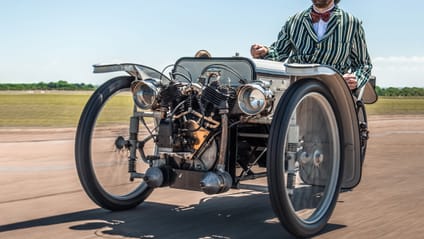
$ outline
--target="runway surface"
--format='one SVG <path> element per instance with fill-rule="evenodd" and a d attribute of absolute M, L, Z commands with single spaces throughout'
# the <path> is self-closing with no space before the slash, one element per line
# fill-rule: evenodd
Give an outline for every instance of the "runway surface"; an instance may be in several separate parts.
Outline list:
<path fill-rule="evenodd" d="M 74 129 L 0 129 L 0 238 L 177 238 L 294 238 L 280 226 L 271 208 L 267 193 L 243 190 L 233 190 L 223 195 L 209 196 L 202 193 L 165 188 L 156 190 L 146 201 L 134 210 L 116 213 L 100 209 L 90 201 L 80 186 L 76 172 L 73 153 Z M 351 192 L 342 193 L 334 213 L 326 229 L 314 238 L 424 238 L 424 116 L 370 116 L 370 139 L 361 184 Z"/>

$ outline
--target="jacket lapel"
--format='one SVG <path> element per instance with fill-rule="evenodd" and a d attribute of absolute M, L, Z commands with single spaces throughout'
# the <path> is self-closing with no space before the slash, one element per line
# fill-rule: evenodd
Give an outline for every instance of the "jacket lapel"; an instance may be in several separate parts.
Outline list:
<path fill-rule="evenodd" d="M 303 17 L 303 23 L 302 23 L 304 27 L 308 32 L 312 39 L 316 42 L 318 42 L 318 38 L 316 33 L 315 32 L 313 28 L 312 20 L 311 18 L 310 11 L 312 10 L 312 6 L 310 9 L 305 11 Z"/>
<path fill-rule="evenodd" d="M 326 39 L 327 37 L 333 33 L 340 23 L 341 19 L 341 13 L 338 7 L 336 6 L 327 26 L 327 28 L 326 32 L 323 37 L 322 40 Z"/>

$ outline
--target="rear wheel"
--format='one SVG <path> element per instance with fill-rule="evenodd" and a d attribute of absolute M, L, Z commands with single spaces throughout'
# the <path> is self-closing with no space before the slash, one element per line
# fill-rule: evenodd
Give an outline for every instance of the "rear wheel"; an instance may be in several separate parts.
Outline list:
<path fill-rule="evenodd" d="M 275 212 L 283 226 L 293 234 L 299 237 L 308 237 L 315 234 L 324 228 L 331 215 L 337 201 L 341 183 L 342 175 L 341 149 L 343 144 L 339 129 L 339 114 L 333 97 L 328 89 L 323 83 L 313 80 L 301 80 L 292 85 L 281 100 L 276 110 L 272 124 L 267 159 L 268 180 L 271 203 Z"/>
<path fill-rule="evenodd" d="M 130 118 L 133 114 L 134 106 L 132 95 L 129 90 L 133 77 L 118 77 L 108 81 L 98 88 L 90 98 L 81 116 L 76 135 L 75 150 L 76 164 L 78 173 L 82 186 L 91 199 L 97 204 L 102 207 L 111 210 L 123 210 L 135 207 L 146 199 L 153 190 L 140 178 L 130 179 L 129 168 L 129 158 L 131 147 L 128 142 L 129 136 Z M 148 164 L 143 161 L 138 157 L 136 163 L 136 169 L 141 175 L 148 169 Z M 149 132 L 140 124 L 138 139 L 149 138 Z M 144 149 L 152 151 L 154 147 L 152 140 L 147 140 Z"/>

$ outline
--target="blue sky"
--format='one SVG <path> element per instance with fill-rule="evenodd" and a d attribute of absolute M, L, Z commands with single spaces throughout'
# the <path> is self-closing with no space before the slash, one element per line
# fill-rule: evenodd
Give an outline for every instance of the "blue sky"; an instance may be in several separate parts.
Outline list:
<path fill-rule="evenodd" d="M 123 0 L 119 1 L 95 0 L 88 1 L 76 0 L 71 1 L 55 0 L 1 0 L 0 5 L 0 82 L 46 82 L 64 80 L 71 82 L 99 84 L 112 76 L 108 75 L 93 75 L 91 65 L 97 63 L 133 62 L 148 65 L 159 69 L 176 61 L 181 56 L 191 56 L 199 49 L 207 49 L 215 56 L 231 56 L 238 52 L 243 56 L 250 57 L 249 48 L 252 43 L 262 43 L 268 45 L 275 41 L 281 26 L 290 15 L 312 5 L 310 0 L 264 0 L 260 1 L 242 0 L 233 1 L 225 0 L 204 1 L 194 0 L 167 1 L 163 0 Z M 377 84 L 384 87 L 394 86 L 398 87 L 413 86 L 424 87 L 424 46 L 423 17 L 424 1 L 414 0 L 395 1 L 372 0 L 341 0 L 340 7 L 352 13 L 363 20 L 370 54 L 373 61 Z"/>

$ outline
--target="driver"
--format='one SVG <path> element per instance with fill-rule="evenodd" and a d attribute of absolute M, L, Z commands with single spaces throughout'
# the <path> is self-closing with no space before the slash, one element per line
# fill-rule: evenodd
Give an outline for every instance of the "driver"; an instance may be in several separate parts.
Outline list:
<path fill-rule="evenodd" d="M 339 0 L 312 0 L 313 5 L 307 9 L 296 14 L 288 19 L 279 33 L 277 41 L 268 47 L 260 44 L 253 44 L 251 47 L 251 53 L 252 57 L 272 60 L 277 61 L 288 61 L 288 63 L 315 63 L 327 65 L 332 67 L 339 71 L 343 76 L 352 91 L 365 85 L 370 77 L 372 66 L 365 39 L 364 30 L 360 20 L 348 13 L 338 7 Z"/>

